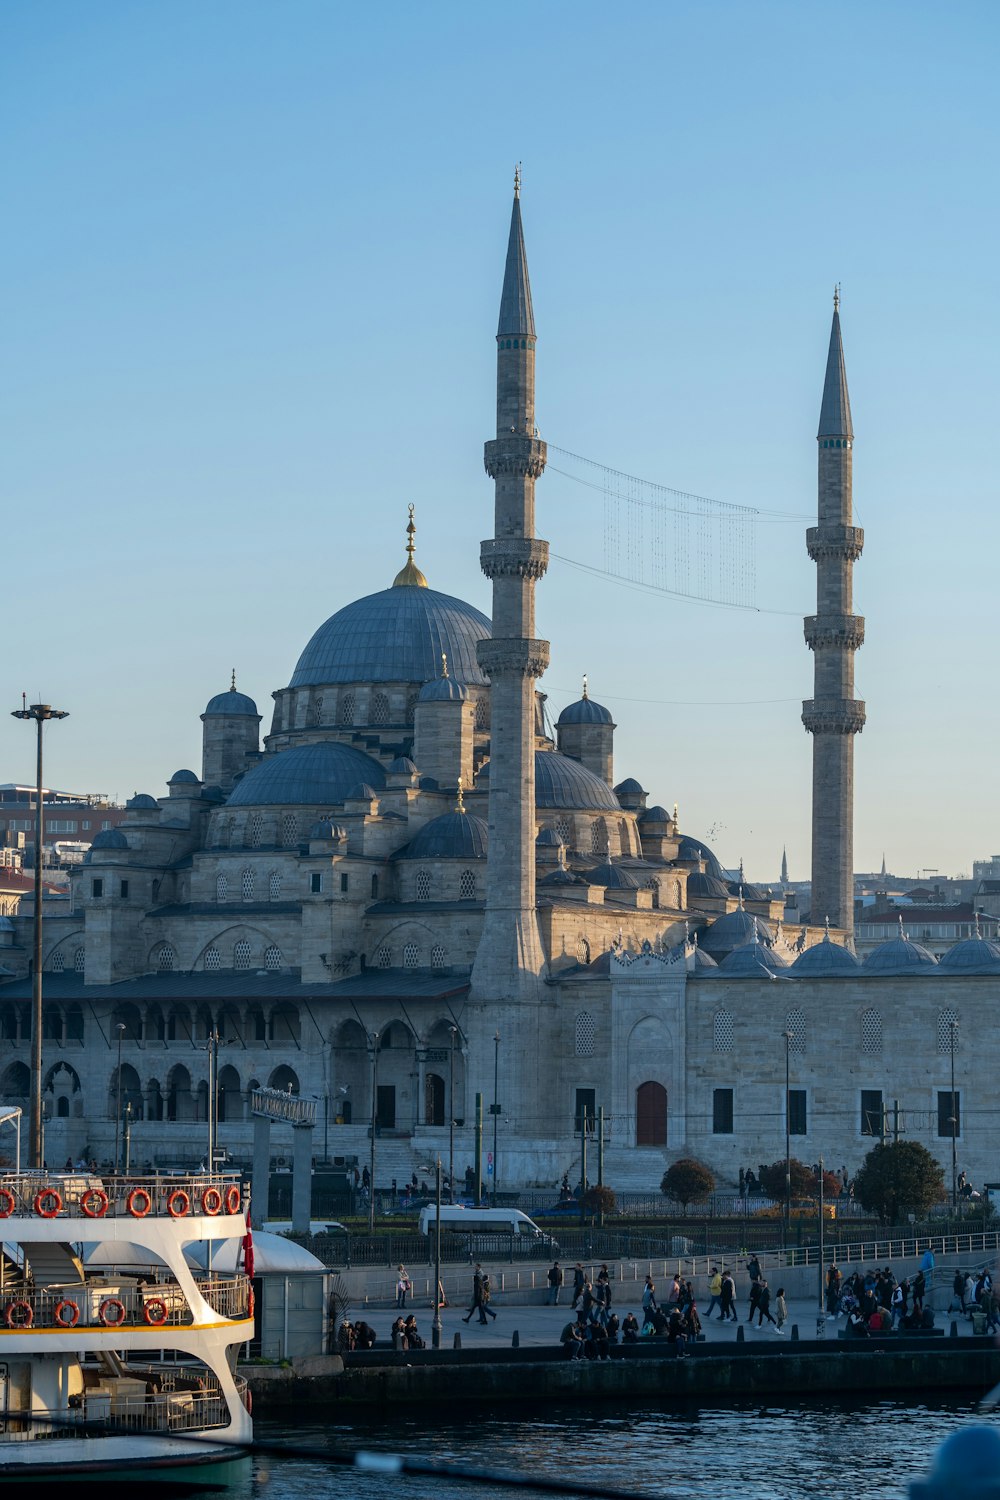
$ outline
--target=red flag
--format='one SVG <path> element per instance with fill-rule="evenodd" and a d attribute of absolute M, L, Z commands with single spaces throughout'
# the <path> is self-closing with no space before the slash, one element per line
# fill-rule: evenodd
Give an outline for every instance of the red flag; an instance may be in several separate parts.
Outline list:
<path fill-rule="evenodd" d="M 252 1280 L 254 1273 L 254 1253 L 250 1217 L 249 1212 L 246 1217 L 246 1234 L 242 1242 L 245 1275 Z"/>

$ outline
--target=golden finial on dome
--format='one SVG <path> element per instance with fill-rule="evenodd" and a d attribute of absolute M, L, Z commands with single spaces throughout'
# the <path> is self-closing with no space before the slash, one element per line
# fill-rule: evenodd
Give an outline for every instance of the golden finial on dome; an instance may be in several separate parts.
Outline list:
<path fill-rule="evenodd" d="M 393 587 L 405 586 L 428 587 L 426 578 L 414 563 L 414 553 L 415 549 L 414 538 L 415 533 L 414 512 L 414 506 L 411 502 L 408 508 L 407 540 L 406 549 L 408 555 L 407 562 L 393 580 Z"/>
<path fill-rule="evenodd" d="M 588 700 L 588 675 L 584 672 L 582 682 L 582 700 Z"/>
<path fill-rule="evenodd" d="M 460 774 L 457 784 L 457 790 L 456 813 L 465 814 L 466 810 L 464 805 L 463 794 L 463 779 Z"/>
<path fill-rule="evenodd" d="M 236 681 L 235 666 L 231 673 L 231 684 L 230 691 L 235 692 L 236 690 Z"/>
<path fill-rule="evenodd" d="M 442 678 L 448 678 L 449 675 L 448 670 L 448 661 L 446 652 L 441 652 L 442 673 L 441 671 Z"/>

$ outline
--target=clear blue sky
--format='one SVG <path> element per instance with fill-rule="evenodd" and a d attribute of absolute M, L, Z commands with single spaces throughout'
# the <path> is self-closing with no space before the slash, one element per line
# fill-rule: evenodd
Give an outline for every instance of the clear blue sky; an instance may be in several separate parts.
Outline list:
<path fill-rule="evenodd" d="M 997 505 L 997 7 L 991 3 L 632 3 L 381 4 L 7 0 L 0 13 L 2 379 L 0 451 L 7 615 L 3 676 L 9 708 L 38 692 L 73 716 L 50 732 L 49 781 L 77 789 L 159 793 L 176 767 L 200 768 L 200 712 L 233 667 L 266 716 L 312 630 L 344 602 L 387 585 L 402 561 L 406 503 L 417 504 L 419 561 L 432 585 L 490 608 L 477 545 L 492 532 L 492 496 L 480 455 L 494 419 L 495 327 L 515 159 L 524 161 L 523 206 L 538 328 L 538 423 L 550 442 L 624 470 L 723 500 L 804 516 L 815 508 L 815 437 L 834 283 L 838 279 L 856 435 L 855 499 L 867 546 L 856 572 L 856 607 L 869 621 L 857 679 L 870 718 L 857 747 L 856 868 L 965 870 L 1000 844 L 994 779 Z M 754 879 L 775 878 L 785 842 L 793 877 L 808 875 L 812 748 L 798 718 L 813 672 L 798 616 L 813 610 L 815 582 L 798 519 L 758 528 L 757 614 L 702 608 L 621 588 L 555 564 L 539 590 L 539 629 L 554 645 L 546 686 L 554 710 L 577 695 L 581 672 L 618 720 L 616 773 L 633 775 Z M 539 485 L 538 529 L 557 553 L 592 561 L 602 550 L 593 494 L 550 472 Z M 0 714 L 0 781 L 33 777 L 31 732 Z"/>

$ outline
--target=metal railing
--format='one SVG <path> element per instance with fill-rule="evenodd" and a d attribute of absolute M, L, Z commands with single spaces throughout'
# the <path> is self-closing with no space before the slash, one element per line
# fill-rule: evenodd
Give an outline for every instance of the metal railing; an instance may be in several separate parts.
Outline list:
<path fill-rule="evenodd" d="M 136 1283 L 134 1266 L 129 1268 L 129 1277 L 105 1274 L 101 1284 L 89 1280 L 83 1285 L 54 1290 L 32 1290 L 21 1287 L 0 1298 L 0 1338 L 28 1327 L 61 1327 L 67 1329 L 112 1329 L 120 1326 L 160 1328 L 191 1326 L 195 1318 L 180 1286 L 173 1281 Z M 219 1317 L 236 1320 L 247 1317 L 251 1282 L 244 1274 L 226 1276 L 194 1277 L 200 1294 Z"/>
<path fill-rule="evenodd" d="M 27 1217 L 34 1219 L 78 1219 L 98 1223 L 104 1219 L 140 1219 L 146 1216 L 180 1218 L 202 1214 L 212 1217 L 244 1211 L 239 1182 L 231 1176 L 211 1174 L 105 1177 L 83 1173 L 26 1173 L 0 1176 L 0 1219 Z"/>
<path fill-rule="evenodd" d="M 125 1377 L 105 1381 L 86 1389 L 79 1404 L 51 1414 L 56 1424 L 50 1427 L 44 1426 L 44 1414 L 33 1409 L 30 1422 L 12 1410 L 0 1425 L 0 1442 L 43 1440 L 78 1437 L 84 1427 L 88 1438 L 127 1433 L 158 1433 L 201 1432 L 228 1426 L 233 1419 L 217 1378 L 208 1370 L 198 1375 L 169 1373 L 160 1368 L 129 1367 Z M 241 1377 L 234 1377 L 239 1400 L 246 1404 L 247 1382 Z M 142 1382 L 146 1387 L 141 1393 L 134 1388 Z"/>

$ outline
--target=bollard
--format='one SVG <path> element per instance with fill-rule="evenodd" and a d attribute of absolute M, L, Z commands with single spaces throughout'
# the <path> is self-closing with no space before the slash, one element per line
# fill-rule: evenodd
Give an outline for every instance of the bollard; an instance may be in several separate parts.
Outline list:
<path fill-rule="evenodd" d="M 792 1327 L 790 1336 L 792 1340 L 797 1341 L 799 1340 L 799 1332 L 798 1325 L 794 1324 Z"/>
<path fill-rule="evenodd" d="M 435 1325 L 436 1326 L 432 1326 L 432 1348 L 439 1349 L 441 1344 L 441 1328 Z"/>
<path fill-rule="evenodd" d="M 743 1324 L 740 1324 L 737 1329 L 736 1338 L 736 1343 L 744 1343 L 745 1341 Z"/>
<path fill-rule="evenodd" d="M 957 1322 L 953 1320 L 951 1323 L 950 1333 L 950 1337 L 957 1338 L 958 1336 Z"/>
<path fill-rule="evenodd" d="M 826 1338 L 826 1320 L 824 1314 L 819 1314 L 816 1319 L 816 1332 L 815 1336 L 817 1340 Z"/>
<path fill-rule="evenodd" d="M 453 1348 L 456 1350 L 461 1350 L 462 1346 L 460 1331 L 456 1331 L 454 1334 Z"/>
<path fill-rule="evenodd" d="M 512 1335 L 512 1348 L 519 1348 L 519 1331 L 515 1329 Z"/>

